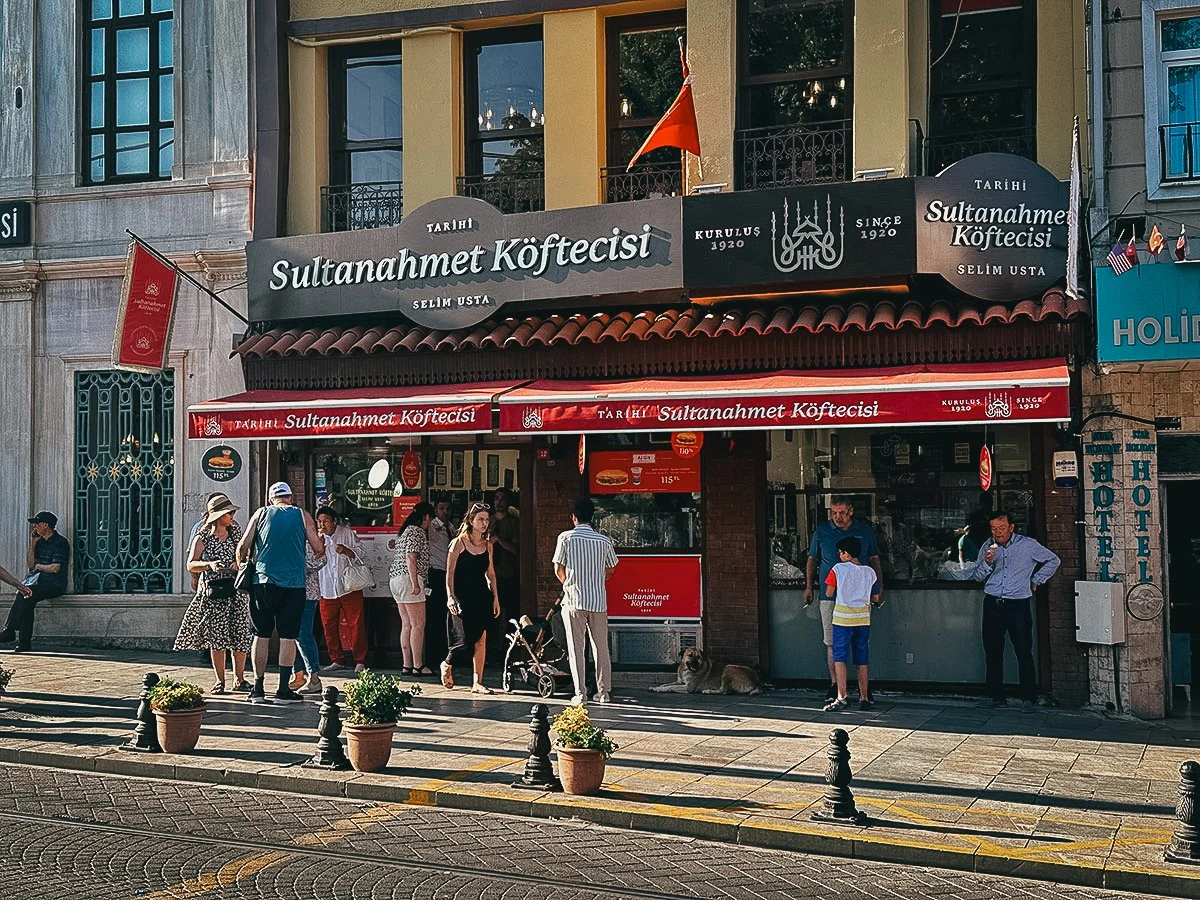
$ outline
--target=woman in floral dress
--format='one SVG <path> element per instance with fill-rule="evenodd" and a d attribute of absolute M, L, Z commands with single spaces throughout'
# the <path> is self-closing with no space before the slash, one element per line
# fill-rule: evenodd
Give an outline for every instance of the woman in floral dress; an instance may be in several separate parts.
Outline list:
<path fill-rule="evenodd" d="M 189 554 L 188 571 L 200 575 L 197 593 L 185 612 L 174 646 L 174 650 L 209 650 L 217 681 L 209 693 L 226 694 L 225 675 L 226 651 L 232 651 L 235 679 L 234 690 L 249 690 L 250 686 L 244 677 L 246 660 L 254 636 L 250 615 L 248 594 L 234 590 L 232 579 L 236 572 L 235 552 L 241 533 L 232 516 L 239 508 L 226 497 L 218 496 L 209 501 L 204 525 L 193 539 Z"/>

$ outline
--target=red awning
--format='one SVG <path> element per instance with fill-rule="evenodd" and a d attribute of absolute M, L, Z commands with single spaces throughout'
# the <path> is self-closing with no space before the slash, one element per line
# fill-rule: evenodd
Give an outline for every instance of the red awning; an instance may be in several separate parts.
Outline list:
<path fill-rule="evenodd" d="M 661 379 L 644 379 L 618 382 L 536 381 L 499 396 L 501 434 L 536 434 L 641 431 L 794 429 L 798 428 L 1064 421 L 1069 419 L 1069 374 L 1064 359 L 1027 362 L 924 366 Z"/>
<path fill-rule="evenodd" d="M 402 388 L 373 388 L 301 391 L 265 390 L 251 391 L 189 406 L 188 438 L 211 440 L 336 437 L 362 437 L 391 435 L 468 434 L 492 432 L 492 406 L 497 395 L 521 382 L 499 382 Z"/>

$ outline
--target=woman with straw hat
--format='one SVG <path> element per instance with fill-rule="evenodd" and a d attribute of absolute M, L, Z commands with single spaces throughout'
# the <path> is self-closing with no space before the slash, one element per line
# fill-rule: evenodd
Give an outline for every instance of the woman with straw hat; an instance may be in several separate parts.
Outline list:
<path fill-rule="evenodd" d="M 185 612 L 174 646 L 174 650 L 209 650 L 217 682 L 209 693 L 226 694 L 225 675 L 226 650 L 232 650 L 236 690 L 249 690 L 250 686 L 244 677 L 246 659 L 253 640 L 248 594 L 236 590 L 234 579 L 236 572 L 236 548 L 241 535 L 240 528 L 233 522 L 233 515 L 239 508 L 227 496 L 215 496 L 209 500 L 203 525 L 192 540 L 187 569 L 199 575 L 197 593 Z"/>

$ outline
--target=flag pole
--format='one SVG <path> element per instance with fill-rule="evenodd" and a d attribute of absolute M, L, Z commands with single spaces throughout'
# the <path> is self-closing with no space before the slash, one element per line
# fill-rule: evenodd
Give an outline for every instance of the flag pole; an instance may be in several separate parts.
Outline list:
<path fill-rule="evenodd" d="M 250 326 L 249 320 L 217 294 L 194 278 L 175 263 L 144 240 L 127 228 L 126 233 L 136 242 L 161 262 L 172 269 L 181 277 L 206 294 L 213 300 L 229 312 L 244 324 Z"/>

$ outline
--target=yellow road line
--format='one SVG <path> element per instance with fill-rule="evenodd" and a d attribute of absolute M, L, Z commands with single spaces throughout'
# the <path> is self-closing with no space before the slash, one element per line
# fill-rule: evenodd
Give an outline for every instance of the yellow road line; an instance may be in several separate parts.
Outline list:
<path fill-rule="evenodd" d="M 221 888 L 231 886 L 241 879 L 253 875 L 292 858 L 294 854 L 282 851 L 269 851 L 250 854 L 226 864 L 214 872 L 206 872 L 177 884 L 144 896 L 146 900 L 173 900 L 180 897 L 192 897 L 208 893 Z"/>

